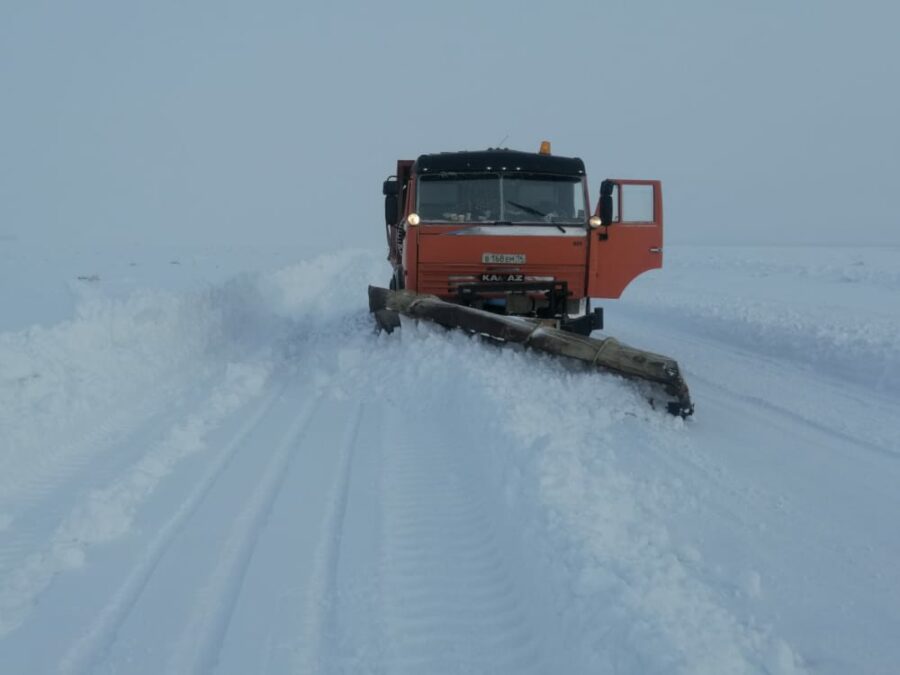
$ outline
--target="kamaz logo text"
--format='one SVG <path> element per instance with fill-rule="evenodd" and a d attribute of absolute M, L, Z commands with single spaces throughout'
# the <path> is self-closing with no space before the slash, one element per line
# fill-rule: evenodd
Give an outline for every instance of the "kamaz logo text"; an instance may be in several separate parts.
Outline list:
<path fill-rule="evenodd" d="M 482 273 L 480 276 L 480 282 L 524 282 L 524 274 L 508 274 L 486 273 Z"/>

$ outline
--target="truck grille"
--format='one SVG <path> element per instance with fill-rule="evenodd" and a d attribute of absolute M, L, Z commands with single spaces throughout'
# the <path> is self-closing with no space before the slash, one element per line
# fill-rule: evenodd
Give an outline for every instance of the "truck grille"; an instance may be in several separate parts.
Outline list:
<path fill-rule="evenodd" d="M 458 285 L 480 284 L 481 273 L 523 273 L 525 282 L 548 282 L 556 280 L 566 281 L 574 297 L 582 297 L 584 292 L 584 277 L 585 271 L 583 267 L 564 267 L 528 266 L 524 268 L 514 267 L 493 268 L 492 266 L 470 266 L 451 269 L 428 265 L 419 265 L 418 292 L 447 297 L 455 296 Z"/>

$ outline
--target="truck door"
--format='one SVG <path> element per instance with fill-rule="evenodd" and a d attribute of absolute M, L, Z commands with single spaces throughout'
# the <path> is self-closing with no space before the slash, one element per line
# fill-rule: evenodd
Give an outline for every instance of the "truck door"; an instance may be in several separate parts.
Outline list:
<path fill-rule="evenodd" d="M 590 231 L 588 275 L 588 296 L 598 298 L 618 298 L 624 289 L 634 278 L 648 270 L 660 268 L 662 263 L 663 220 L 661 182 L 652 180 L 607 179 L 601 185 L 601 195 L 595 215 L 602 219 L 602 225 Z"/>

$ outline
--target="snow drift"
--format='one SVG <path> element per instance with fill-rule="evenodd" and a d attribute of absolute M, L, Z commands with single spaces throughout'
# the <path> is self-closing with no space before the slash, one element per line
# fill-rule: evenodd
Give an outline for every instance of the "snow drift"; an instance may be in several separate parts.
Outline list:
<path fill-rule="evenodd" d="M 609 326 L 640 346 L 672 352 L 701 383 L 715 381 L 709 369 L 736 375 L 762 398 L 777 380 L 782 385 L 767 407 L 710 383 L 700 386 L 697 419 L 686 422 L 650 408 L 633 384 L 515 348 L 502 348 L 432 326 L 405 322 L 399 334 L 375 334 L 364 289 L 389 275 L 380 255 L 364 251 L 336 254 L 190 291 L 90 292 L 70 320 L 0 335 L 0 664 L 77 672 L 125 666 L 140 647 L 144 672 L 197 663 L 234 672 L 266 663 L 331 672 L 378 671 L 482 672 L 799 673 L 813 661 L 822 672 L 877 671 L 891 660 L 885 636 L 898 626 L 896 570 L 889 566 L 900 546 L 887 524 L 871 527 L 871 543 L 860 524 L 894 508 L 896 391 L 893 378 L 878 379 L 900 364 L 898 317 L 876 301 L 898 281 L 879 259 L 796 267 L 779 261 L 780 252 L 695 250 L 675 260 L 664 290 L 647 279 L 633 289 L 634 300 L 611 306 Z M 803 407 L 807 389 L 850 411 L 848 386 L 861 411 L 844 427 Z M 138 617 L 174 639 L 187 621 L 203 639 L 168 653 L 163 644 L 132 642 L 145 633 Z M 849 592 L 865 607 L 859 615 L 813 629 L 803 628 L 844 601 Z M 847 585 L 847 556 L 871 546 L 860 565 L 886 583 Z M 870 485 L 852 509 L 823 507 L 858 483 Z M 819 572 L 804 574 L 804 549 L 817 551 Z M 221 531 L 200 551 L 190 538 Z M 856 302 L 856 313 L 830 310 L 840 302 Z M 806 482 L 810 456 L 818 468 L 817 482 Z M 291 570 L 308 570 L 308 578 L 277 579 Z M 848 371 L 855 358 L 880 367 Z M 194 572 L 199 586 L 174 590 Z M 849 442 L 854 424 L 871 431 Z M 875 299 L 864 307 L 849 287 Z M 270 598 L 275 606 L 254 606 L 255 598 Z"/>

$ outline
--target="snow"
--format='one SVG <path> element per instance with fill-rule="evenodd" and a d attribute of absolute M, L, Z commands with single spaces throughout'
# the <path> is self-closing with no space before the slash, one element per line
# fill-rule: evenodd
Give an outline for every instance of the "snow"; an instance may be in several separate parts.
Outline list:
<path fill-rule="evenodd" d="M 900 307 L 900 249 L 805 247 L 669 247 L 664 269 L 641 278 L 605 310 L 610 335 L 679 359 L 698 408 L 687 422 L 651 408 L 633 384 L 551 358 L 407 320 L 394 335 L 376 334 L 367 311 L 366 286 L 389 278 L 382 251 L 345 251 L 311 257 L 288 251 L 37 250 L 15 240 L 3 240 L 5 317 L 0 332 L 0 672 L 267 672 L 892 673 L 899 659 L 900 535 L 893 516 L 900 511 Z"/>

